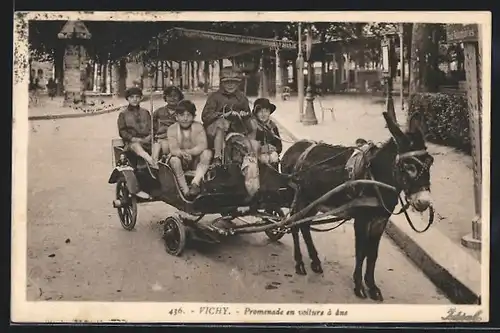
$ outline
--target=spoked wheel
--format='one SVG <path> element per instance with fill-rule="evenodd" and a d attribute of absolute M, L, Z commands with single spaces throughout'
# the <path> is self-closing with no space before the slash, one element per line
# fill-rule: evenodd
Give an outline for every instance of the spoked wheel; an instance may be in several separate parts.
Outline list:
<path fill-rule="evenodd" d="M 168 217 L 164 223 L 164 228 L 163 239 L 165 244 L 165 248 L 168 253 L 174 256 L 180 256 L 185 248 L 186 244 L 186 228 L 183 223 L 181 219 L 177 217 Z"/>
<path fill-rule="evenodd" d="M 124 229 L 129 231 L 133 230 L 136 224 L 137 218 L 137 198 L 131 195 L 127 187 L 125 179 L 120 179 L 116 186 L 116 199 L 120 201 L 121 205 L 117 209 L 121 224 Z"/>
<path fill-rule="evenodd" d="M 277 230 L 279 229 L 277 228 L 273 228 L 265 230 L 265 233 L 271 241 L 276 242 L 280 240 L 285 234 L 285 232 Z M 281 208 L 278 209 L 267 209 L 266 212 L 267 213 L 280 218 L 284 218 L 286 216 Z"/>

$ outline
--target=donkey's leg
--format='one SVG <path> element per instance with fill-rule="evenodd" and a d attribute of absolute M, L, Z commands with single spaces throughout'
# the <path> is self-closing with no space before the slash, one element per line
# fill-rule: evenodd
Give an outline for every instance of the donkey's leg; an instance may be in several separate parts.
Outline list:
<path fill-rule="evenodd" d="M 366 286 L 368 287 L 368 293 L 370 298 L 376 301 L 383 301 L 383 297 L 381 292 L 375 282 L 374 274 L 376 263 L 378 257 L 378 253 L 380 241 L 388 221 L 388 216 L 379 216 L 371 219 L 370 224 L 368 237 L 368 241 L 366 246 L 367 256 L 367 262 L 365 274 L 364 278 Z"/>
<path fill-rule="evenodd" d="M 292 234 L 293 240 L 294 250 L 295 268 L 296 274 L 301 275 L 306 275 L 307 273 L 303 262 L 302 257 L 300 246 L 299 229 L 298 227 L 294 227 L 290 229 Z"/>
<path fill-rule="evenodd" d="M 311 268 L 314 272 L 319 274 L 323 273 L 323 268 L 322 270 L 321 262 L 318 256 L 318 253 L 315 247 L 312 237 L 311 233 L 310 224 L 306 223 L 306 224 L 300 226 L 300 230 L 303 236 L 305 243 L 306 244 L 309 256 L 312 261 L 311 264 Z"/>
<path fill-rule="evenodd" d="M 365 289 L 363 284 L 362 277 L 362 273 L 363 263 L 366 256 L 366 247 L 368 239 L 368 220 L 364 217 L 357 217 L 354 219 L 355 239 L 355 269 L 353 274 L 354 288 L 354 292 L 357 297 L 363 298 L 367 297 Z"/>

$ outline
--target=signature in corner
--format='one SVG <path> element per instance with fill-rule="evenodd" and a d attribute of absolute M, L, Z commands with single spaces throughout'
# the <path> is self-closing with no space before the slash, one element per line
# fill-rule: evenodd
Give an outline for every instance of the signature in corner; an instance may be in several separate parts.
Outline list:
<path fill-rule="evenodd" d="M 459 311 L 455 308 L 449 308 L 447 316 L 441 317 L 442 320 L 453 321 L 474 322 L 479 322 L 482 320 L 481 315 L 483 311 L 481 310 L 476 311 L 474 314 L 469 314 L 462 311 Z"/>

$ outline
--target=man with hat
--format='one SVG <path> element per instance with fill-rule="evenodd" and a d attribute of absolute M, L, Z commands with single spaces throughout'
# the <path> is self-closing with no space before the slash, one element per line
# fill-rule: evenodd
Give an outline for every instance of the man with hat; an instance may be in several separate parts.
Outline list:
<path fill-rule="evenodd" d="M 277 125 L 270 119 L 270 115 L 276 110 L 276 106 L 270 102 L 268 98 L 259 98 L 254 102 L 253 113 L 257 121 L 256 139 L 260 145 L 260 149 L 259 160 L 264 163 L 268 163 L 276 167 L 279 160 L 279 155 L 282 151 L 282 144 L 279 131 Z"/>
<path fill-rule="evenodd" d="M 117 123 L 119 134 L 125 145 L 125 149 L 131 150 L 146 161 L 152 168 L 158 168 L 157 164 L 148 152 L 151 148 L 151 117 L 149 111 L 139 106 L 143 96 L 142 91 L 139 87 L 133 87 L 128 89 L 127 89 L 125 97 L 129 103 L 119 115 Z"/>
<path fill-rule="evenodd" d="M 234 131 L 232 127 L 232 122 L 239 121 L 235 119 L 231 120 L 222 117 L 222 113 L 233 110 L 233 116 L 241 116 L 247 131 L 247 136 L 251 139 L 255 140 L 255 135 L 256 125 L 250 120 L 251 113 L 248 99 L 239 89 L 239 85 L 242 80 L 240 71 L 232 67 L 225 67 L 221 72 L 220 85 L 220 89 L 210 94 L 208 97 L 201 116 L 203 124 L 206 130 L 209 140 L 213 142 L 214 152 L 214 164 L 222 164 L 222 152 L 225 136 L 228 131 Z"/>
<path fill-rule="evenodd" d="M 181 190 L 185 197 L 189 200 L 194 199 L 200 192 L 200 183 L 209 168 L 212 156 L 212 152 L 208 149 L 206 132 L 202 124 L 193 120 L 196 115 L 196 107 L 190 100 L 181 100 L 176 107 L 176 115 L 177 122 L 169 127 L 167 131 L 167 135 L 171 157 L 168 162 L 174 172 Z M 191 170 L 195 169 L 196 172 L 189 188 L 184 173 L 185 169 Z"/>
<path fill-rule="evenodd" d="M 164 155 L 168 155 L 169 151 L 167 136 L 167 129 L 176 122 L 176 109 L 178 102 L 184 99 L 184 96 L 181 90 L 175 86 L 169 86 L 164 89 L 163 95 L 166 105 L 163 106 L 154 111 L 153 116 L 153 127 L 155 143 L 153 145 L 152 157 L 157 162 L 161 152 Z"/>

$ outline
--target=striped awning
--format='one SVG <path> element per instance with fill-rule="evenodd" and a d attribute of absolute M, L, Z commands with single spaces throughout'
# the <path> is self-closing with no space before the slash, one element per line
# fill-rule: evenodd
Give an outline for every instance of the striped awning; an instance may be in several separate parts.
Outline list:
<path fill-rule="evenodd" d="M 128 57 L 136 60 L 145 58 L 172 61 L 182 61 L 215 60 L 233 57 L 250 52 L 268 48 L 275 48 L 293 50 L 297 48 L 297 43 L 293 41 L 246 36 L 190 29 L 182 28 L 173 28 L 155 38 L 148 44 L 146 48 L 131 53 Z"/>

